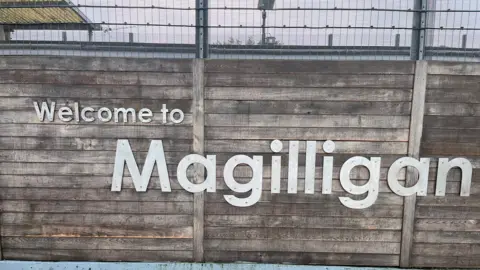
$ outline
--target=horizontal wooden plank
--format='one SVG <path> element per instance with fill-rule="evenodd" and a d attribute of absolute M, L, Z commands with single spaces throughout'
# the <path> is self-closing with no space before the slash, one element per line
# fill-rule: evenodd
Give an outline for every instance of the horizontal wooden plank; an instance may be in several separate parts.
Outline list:
<path fill-rule="evenodd" d="M 205 239 L 205 249 L 218 250 L 253 251 L 306 252 L 327 252 L 350 253 L 383 254 L 399 254 L 400 250 L 400 243 L 378 242 L 340 242 L 328 241 L 306 240 L 231 240 L 213 240 Z"/>
<path fill-rule="evenodd" d="M 82 226 L 107 226 L 128 229 L 132 227 L 137 229 L 154 228 L 171 227 L 173 228 L 193 226 L 193 217 L 190 215 L 143 215 L 121 214 L 85 214 L 49 213 L 2 213 L 1 220 L 3 225 L 33 225 L 37 226 L 42 225 Z"/>
<path fill-rule="evenodd" d="M 325 127 L 373 128 L 408 128 L 410 119 L 409 116 L 392 116 L 370 115 L 366 116 L 362 115 L 291 115 L 285 114 L 281 115 L 269 114 L 206 114 L 205 119 L 205 124 L 207 127 L 222 126 L 238 126 L 261 127 Z"/>
<path fill-rule="evenodd" d="M 191 250 L 193 245 L 192 240 L 184 239 L 155 239 L 143 238 L 139 239 L 123 238 L 88 238 L 58 237 L 49 238 L 43 237 L 2 237 L 2 246 L 5 248 L 20 249 L 18 248 L 35 249 L 64 249 L 87 250 L 97 249 L 104 250 Z"/>
<path fill-rule="evenodd" d="M 452 156 L 480 156 L 480 142 L 474 143 L 448 143 L 448 144 L 441 142 L 422 142 L 420 152 L 423 155 L 429 155 Z"/>
<path fill-rule="evenodd" d="M 166 59 L 134 58 L 126 58 L 84 57 L 41 56 L 26 57 L 18 56 L 4 56 L 0 61 L 0 70 L 13 70 L 17 69 L 38 70 L 54 70 L 101 71 L 141 71 L 164 72 L 191 72 L 191 60 L 183 59 Z"/>
<path fill-rule="evenodd" d="M 2 236 L 33 237 L 87 237 L 110 238 L 145 238 L 168 239 L 189 239 L 193 238 L 193 226 L 179 227 L 165 227 L 161 228 L 157 227 L 150 227 L 150 228 L 139 226 L 124 227 L 94 226 L 85 226 L 69 225 L 55 224 L 51 225 L 41 224 L 33 224 L 29 225 L 5 225 L 1 226 Z"/>
<path fill-rule="evenodd" d="M 284 166 L 288 165 L 288 154 L 284 153 L 262 153 L 264 169 L 264 176 L 270 176 L 270 172 L 266 171 L 269 170 L 272 162 L 271 157 L 274 156 L 282 156 L 282 174 L 283 176 Z M 230 158 L 239 153 L 208 153 L 206 154 L 216 154 L 217 168 L 222 167 Z M 349 154 L 333 154 L 333 163 L 334 167 L 341 167 L 346 161 L 355 155 Z M 404 155 L 381 155 L 382 160 L 380 164 L 382 168 L 387 168 L 396 160 L 401 157 L 404 157 Z M 306 169 L 304 167 L 306 162 L 305 153 L 300 153 L 298 158 L 299 170 L 299 175 L 302 175 Z M 243 173 L 233 174 L 240 177 L 246 175 L 243 168 L 248 168 L 247 172 L 248 171 L 252 171 L 245 165 L 239 165 L 235 170 L 235 171 L 239 170 Z M 323 156 L 318 155 L 315 163 L 317 167 L 323 167 Z M 240 153 L 241 154 L 249 156 L 258 155 L 258 153 Z M 431 167 L 436 166 L 436 162 L 432 157 Z M 470 159 L 472 165 L 477 161 Z M 223 169 L 219 172 L 223 174 Z M 359 170 L 363 170 L 362 168 L 358 168 Z M 357 171 L 357 168 L 353 169 Z"/>
<path fill-rule="evenodd" d="M 205 98 L 216 100 L 264 100 L 271 101 L 275 100 L 306 101 L 411 101 L 412 93 L 412 89 L 386 89 L 364 88 L 297 88 L 293 90 L 290 88 L 262 88 L 240 87 L 207 87 L 205 90 Z"/>
<path fill-rule="evenodd" d="M 466 256 L 464 257 L 472 256 L 476 256 L 480 255 L 480 244 L 441 244 L 421 243 L 417 243 L 413 245 L 412 255 L 416 255 L 429 256 L 433 255 L 438 256 Z"/>
<path fill-rule="evenodd" d="M 480 104 L 474 103 L 425 103 L 425 114 L 428 115 L 451 116 L 480 116 Z"/>
<path fill-rule="evenodd" d="M 110 176 L 95 176 L 89 175 L 85 176 L 65 175 L 0 175 L 0 187 L 7 188 L 5 187 L 16 188 L 26 187 L 49 188 L 62 188 L 79 189 L 88 188 L 93 189 L 97 188 L 104 189 L 111 189 L 113 169 L 109 167 Z M 158 176 L 152 176 L 146 190 L 157 189 L 161 189 L 160 182 Z M 176 173 L 170 172 L 170 184 L 172 190 L 176 190 L 183 189 L 176 179 Z M 123 176 L 122 189 L 133 189 L 134 187 L 133 182 L 130 176 Z M 189 171 L 187 173 L 187 177 L 193 177 L 193 172 Z M 129 173 L 124 173 L 124 175 L 129 175 Z"/>
<path fill-rule="evenodd" d="M 125 214 L 129 213 L 134 214 L 193 214 L 193 202 L 142 202 L 102 201 L 36 201 L 2 200 L 0 203 L 0 208 L 3 213 L 8 212 L 55 213 L 96 213 Z"/>
<path fill-rule="evenodd" d="M 401 231 L 384 231 L 362 230 L 348 230 L 326 229 L 314 229 L 292 228 L 242 228 L 220 227 L 207 227 L 205 230 L 205 239 L 220 239 L 243 240 L 299 240 L 303 240 L 307 241 L 312 240 L 345 242 L 370 242 L 374 241 L 379 243 L 384 242 L 400 242 L 401 235 Z"/>
<path fill-rule="evenodd" d="M 408 142 L 352 142 L 340 141 L 335 143 L 335 153 L 348 154 L 396 154 L 400 155 L 407 154 Z M 267 153 L 272 152 L 270 147 L 271 141 L 257 140 L 245 141 L 247 140 L 206 140 L 206 149 L 210 152 L 228 152 L 239 153 L 245 152 L 256 153 L 254 152 L 263 153 Z M 323 148 L 323 142 L 318 142 L 316 152 L 320 154 L 324 153 Z M 299 151 L 304 153 L 306 150 L 306 145 L 303 141 L 300 145 Z M 288 142 L 284 142 L 284 146 L 281 153 L 288 153 Z"/>
<path fill-rule="evenodd" d="M 304 60 L 300 61 L 282 60 L 263 60 L 210 60 L 206 61 L 205 70 L 209 73 L 222 72 L 237 73 L 251 73 L 255 74 L 264 73 L 310 73 L 333 74 L 413 74 L 414 67 L 413 62 L 405 61 L 393 64 L 385 61 L 312 61 Z"/>
<path fill-rule="evenodd" d="M 475 144 L 480 143 L 479 130 L 472 129 L 454 130 L 434 128 L 430 128 L 426 129 L 423 129 L 423 135 L 422 140 L 428 142 L 433 142 L 454 143 L 470 143 Z"/>
<path fill-rule="evenodd" d="M 296 193 L 298 194 L 273 194 L 269 191 L 263 191 L 259 202 L 292 203 L 309 203 L 316 204 L 335 203 L 339 201 L 339 196 L 344 196 L 353 197 L 353 195 L 350 195 L 345 192 L 333 193 L 329 195 L 325 195 L 320 193 L 312 194 Z M 398 196 L 392 193 L 379 193 L 378 197 L 376 201 L 377 204 L 394 205 L 399 205 L 403 204 L 403 197 Z M 224 202 L 225 200 L 224 195 L 230 195 L 234 192 L 230 191 L 220 191 L 220 190 L 215 193 L 207 193 L 206 197 L 206 201 L 211 202 Z M 238 195 L 246 195 L 244 194 L 235 194 Z"/>
<path fill-rule="evenodd" d="M 115 72 L 93 71 L 50 71 L 28 70 L 0 70 L 0 84 L 14 84 L 34 83 L 47 84 L 70 85 L 98 85 L 147 85 L 170 86 L 192 86 L 192 73 L 170 73 L 148 72 Z"/>
<path fill-rule="evenodd" d="M 148 190 L 148 192 L 137 192 L 133 189 L 125 189 L 120 192 L 113 192 L 108 189 L 79 189 L 45 188 L 10 188 L 6 189 L 0 189 L 0 200 L 43 200 L 58 201 L 67 200 L 90 201 L 147 201 L 151 202 L 160 201 L 166 201 L 189 202 L 193 200 L 193 194 L 183 191 L 162 192 L 161 190 Z"/>
<path fill-rule="evenodd" d="M 411 108 L 411 102 L 370 102 L 360 101 L 356 102 L 350 101 L 299 101 L 295 102 L 285 101 L 263 101 L 205 100 L 205 113 L 210 114 L 285 114 L 318 115 L 348 115 L 352 116 L 363 115 L 380 115 L 384 116 L 393 115 L 409 115 Z"/>
<path fill-rule="evenodd" d="M 432 116 L 426 115 L 424 118 L 424 127 L 427 128 L 455 129 L 480 129 L 480 117 L 456 116 Z"/>
<path fill-rule="evenodd" d="M 5 136 L 34 137 L 59 137 L 82 138 L 108 138 L 129 139 L 133 138 L 152 139 L 156 139 L 160 138 L 165 139 L 192 139 L 192 127 L 176 126 L 169 126 L 164 128 L 160 128 L 157 126 L 124 126 L 120 127 L 116 125 L 105 125 L 101 126 L 95 125 L 66 125 L 44 124 L 2 124 L 0 127 L 0 135 Z"/>
<path fill-rule="evenodd" d="M 350 74 L 342 76 L 331 74 L 301 73 L 277 74 L 271 74 L 267 75 L 263 74 L 214 73 L 206 73 L 206 86 L 222 86 L 232 87 L 236 86 L 251 87 L 342 87 L 361 87 L 384 88 L 400 88 L 402 89 L 413 87 L 413 75 L 368 75 Z"/>
<path fill-rule="evenodd" d="M 427 82 L 427 88 L 441 88 L 456 89 L 454 90 L 461 89 L 477 89 L 480 82 L 480 76 L 474 76 L 452 75 L 429 75 Z"/>
<path fill-rule="evenodd" d="M 113 164 L 96 164 L 90 163 L 91 164 L 70 163 L 23 163 L 1 162 L 0 165 L 0 175 L 11 175 L 34 176 L 77 176 L 93 177 L 95 180 L 96 176 L 105 176 L 112 177 L 114 165 Z M 167 169 L 171 177 L 176 176 L 177 167 L 173 165 L 167 165 Z M 49 180 L 44 180 L 47 178 L 38 178 L 39 183 L 48 182 L 52 182 Z M 123 173 L 125 177 L 131 175 L 126 167 Z M 158 176 L 158 170 L 153 170 L 152 176 Z M 73 180 L 78 184 L 79 180 Z M 63 186 L 59 182 L 59 187 Z M 125 178 L 125 180 L 130 180 L 129 178 Z"/>
<path fill-rule="evenodd" d="M 258 127 L 218 127 L 211 129 L 206 129 L 206 138 L 220 140 L 224 139 L 245 140 L 263 140 L 267 139 L 300 140 L 327 140 L 331 139 L 347 141 L 389 141 L 406 142 L 408 139 L 408 129 L 382 129 L 340 128 L 270 128 L 266 127 L 262 128 Z"/>
<path fill-rule="evenodd" d="M 442 218 L 438 219 L 418 219 L 418 217 L 415 221 L 415 230 L 424 231 L 460 231 L 458 232 L 467 231 L 480 231 L 480 220 L 470 219 L 446 219 Z"/>
<path fill-rule="evenodd" d="M 399 255 L 371 254 L 339 253 L 323 253 L 301 252 L 273 252 L 261 251 L 257 252 L 239 251 L 205 250 L 205 260 L 213 262 L 227 262 L 227 263 L 239 261 L 245 262 L 291 264 L 312 265 L 340 265 L 363 266 L 369 266 L 373 265 L 380 266 L 398 266 L 399 262 Z"/>
<path fill-rule="evenodd" d="M 411 266 L 413 267 L 432 268 L 430 267 L 447 268 L 470 268 L 477 269 L 480 264 L 480 257 L 476 256 L 467 257 L 465 256 L 449 256 L 445 255 L 439 256 L 431 256 L 413 255 L 411 261 Z"/>
<path fill-rule="evenodd" d="M 191 87 L 183 86 L 153 86 L 131 85 L 69 85 L 41 84 L 38 83 L 34 84 L 0 84 L 0 97 L 26 97 L 63 98 L 86 98 L 109 99 L 113 97 L 117 99 L 141 98 L 162 99 L 166 100 L 175 99 L 192 99 L 192 91 Z"/>
<path fill-rule="evenodd" d="M 205 225 L 208 227 L 232 227 L 257 228 L 261 227 L 294 228 L 321 228 L 344 229 L 357 229 L 380 230 L 401 230 L 401 218 L 362 218 L 340 217 L 322 217 L 318 216 L 314 217 L 298 216 L 266 216 L 244 215 L 207 215 L 205 218 Z"/>
<path fill-rule="evenodd" d="M 115 118 L 108 122 L 104 122 L 97 117 L 99 111 L 92 112 L 91 116 L 95 120 L 91 122 L 86 122 L 82 120 L 79 121 L 73 120 L 69 122 L 62 122 L 59 118 L 57 113 L 53 122 L 46 120 L 42 122 L 39 119 L 34 110 L 26 111 L 18 111 L 10 110 L 6 111 L 0 111 L 0 124 L 37 124 L 46 123 L 56 125 L 98 125 L 102 126 L 107 125 L 113 125 L 119 128 L 126 126 L 154 126 L 158 128 L 162 128 L 172 126 L 192 126 L 192 119 L 193 117 L 191 113 L 185 113 L 183 121 L 180 123 L 174 123 L 169 120 L 165 123 L 163 121 L 163 114 L 156 112 L 152 112 L 152 117 L 147 118 L 152 120 L 150 123 L 143 123 L 139 120 L 138 115 L 139 110 L 136 110 L 137 119 L 134 121 L 130 113 L 125 124 L 123 114 L 119 114 L 118 122 L 115 122 Z M 115 115 L 113 110 L 112 113 Z"/>
<path fill-rule="evenodd" d="M 64 150 L 93 151 L 97 151 L 101 150 L 106 151 L 116 151 L 117 147 L 117 139 L 107 139 L 76 138 L 54 137 L 0 137 L 0 150 Z M 192 146 L 193 140 L 162 139 L 163 148 L 165 152 L 183 152 L 188 153 L 192 152 Z M 129 139 L 129 143 L 133 152 L 143 151 L 142 152 L 148 151 L 152 140 L 148 139 Z"/>
<path fill-rule="evenodd" d="M 480 207 L 475 207 L 475 205 L 467 206 L 451 206 L 447 205 L 441 206 L 436 206 L 420 205 L 416 207 L 416 212 L 415 216 L 418 218 L 435 218 L 458 219 L 469 219 L 467 218 L 476 219 L 480 219 Z"/>
<path fill-rule="evenodd" d="M 121 261 L 126 262 L 147 262 L 170 261 L 188 262 L 193 261 L 192 251 L 172 251 L 166 250 L 158 251 L 144 250 L 140 251 L 136 250 L 103 250 L 93 249 L 84 251 L 75 249 L 71 250 L 33 249 L 17 248 L 19 249 L 2 249 L 3 257 L 8 260 L 25 260 L 48 261 L 80 261 L 117 262 Z"/>
<path fill-rule="evenodd" d="M 222 203 L 212 203 L 207 201 L 205 211 L 206 215 L 238 215 L 275 216 L 311 216 L 334 217 L 384 218 L 401 217 L 403 213 L 401 205 L 389 205 L 375 204 L 369 208 L 360 210 L 347 208 L 340 203 L 340 201 L 322 204 L 321 206 L 316 204 L 304 203 L 280 203 L 272 202 L 258 203 L 248 208 L 244 208 L 232 206 L 226 202 Z"/>
<path fill-rule="evenodd" d="M 436 205 L 441 206 L 471 206 L 480 205 L 480 197 L 477 196 L 461 197 L 457 195 L 451 195 L 447 194 L 446 196 L 442 197 L 431 196 L 421 197 L 417 198 L 417 205 L 427 205 L 432 206 Z M 475 182 L 472 184 L 475 185 Z"/>
<path fill-rule="evenodd" d="M 449 89 L 428 89 L 426 92 L 426 102 L 429 103 L 480 103 L 480 91 L 477 89 L 453 89 L 455 90 Z"/>
<path fill-rule="evenodd" d="M 27 162 L 40 163 L 44 162 L 49 163 L 63 163 L 66 161 L 73 163 L 84 163 L 107 164 L 115 164 L 115 159 L 116 151 L 83 151 L 45 150 L 0 150 L 0 162 L 22 162 L 29 163 Z M 185 155 L 185 153 L 179 152 L 169 152 L 165 153 L 166 164 L 177 164 Z M 135 157 L 139 160 L 145 161 L 148 152 L 136 152 Z"/>
<path fill-rule="evenodd" d="M 439 231 L 418 231 L 414 233 L 414 241 L 417 243 L 439 243 L 437 244 L 444 243 L 448 244 L 451 243 L 459 243 L 463 244 L 468 243 L 474 244 L 480 242 L 480 232 L 465 232 L 457 231 L 459 232 Z"/>
<path fill-rule="evenodd" d="M 4 111 L 9 110 L 15 110 L 19 111 L 26 110 L 33 116 L 37 116 L 35 109 L 34 102 L 38 103 L 40 108 L 42 106 L 42 102 L 48 102 L 48 105 L 53 106 L 53 102 L 55 102 L 55 116 L 56 121 L 60 121 L 58 117 L 58 109 L 64 106 L 68 106 L 73 111 L 75 102 L 79 103 L 79 111 L 86 107 L 91 107 L 96 111 L 101 108 L 106 107 L 113 113 L 115 108 L 133 108 L 137 113 L 143 108 L 147 108 L 154 112 L 154 117 L 157 116 L 156 121 L 162 120 L 161 110 L 164 103 L 169 110 L 175 109 L 179 109 L 187 114 L 192 112 L 192 101 L 188 99 L 162 100 L 149 98 L 141 99 L 137 98 L 121 99 L 114 98 L 106 99 L 96 99 L 92 98 L 88 99 L 73 99 L 42 97 L 7 97 L 0 99 L 0 110 Z M 28 115 L 20 115 L 17 117 L 28 117 Z M 94 118 L 99 118 L 95 115 L 94 113 Z M 121 116 L 119 120 L 124 120 Z"/>
<path fill-rule="evenodd" d="M 480 76 L 480 66 L 476 63 L 464 63 L 456 62 L 430 61 L 428 67 L 428 73 L 434 75 L 465 75 Z"/>

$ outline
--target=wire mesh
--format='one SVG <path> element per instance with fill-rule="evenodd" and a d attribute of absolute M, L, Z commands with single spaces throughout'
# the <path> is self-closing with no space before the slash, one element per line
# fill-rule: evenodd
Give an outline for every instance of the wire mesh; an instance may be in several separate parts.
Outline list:
<path fill-rule="evenodd" d="M 408 60 L 416 56 L 415 52 L 421 50 L 413 37 L 424 36 L 425 53 L 421 56 L 427 59 L 459 61 L 480 61 L 480 44 L 479 40 L 480 22 L 480 0 L 404 0 L 276 0 L 272 9 L 263 10 L 258 8 L 260 0 L 208 0 L 208 8 L 198 8 L 197 0 L 51 0 L 47 1 L 29 0 L 0 0 L 0 55 L 69 55 L 168 58 L 194 58 L 201 42 L 209 45 L 206 57 L 228 59 L 299 59 Z M 208 34 L 202 42 L 196 38 L 196 33 L 206 26 Z M 198 25 L 196 16 L 201 13 L 208 19 L 205 26 Z M 416 25 L 415 17 L 423 14 L 426 18 L 422 24 Z M 415 9 L 415 2 L 424 4 L 422 9 Z"/>

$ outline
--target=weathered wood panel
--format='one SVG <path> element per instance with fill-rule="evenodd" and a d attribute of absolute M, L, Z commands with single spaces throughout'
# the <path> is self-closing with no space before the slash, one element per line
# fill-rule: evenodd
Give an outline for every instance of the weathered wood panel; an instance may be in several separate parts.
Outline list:
<path fill-rule="evenodd" d="M 471 193 L 469 197 L 460 197 L 457 182 L 447 182 L 447 189 L 458 192 L 454 194 L 448 194 L 444 197 L 435 197 L 433 193 L 425 197 L 419 197 L 415 217 L 414 242 L 411 267 L 479 267 L 478 253 L 480 240 L 479 235 L 480 228 L 479 187 L 480 172 L 478 168 L 478 157 L 480 153 L 479 129 L 480 125 L 480 91 L 478 87 L 480 79 L 480 64 L 432 62 L 429 66 L 429 76 L 427 86 L 425 118 L 421 149 L 421 157 L 444 157 L 448 158 L 463 157 L 470 160 L 474 168 L 472 178 Z M 460 170 L 456 169 L 451 174 L 447 181 L 460 181 Z M 437 165 L 434 161 L 431 169 L 436 170 Z"/>
<path fill-rule="evenodd" d="M 193 261 L 193 194 L 185 191 L 176 180 L 176 165 L 181 158 L 193 151 L 193 81 L 191 60 L 116 59 L 83 57 L 35 57 L 31 58 L 5 57 L 0 60 L 0 197 L 2 245 L 5 259 L 40 260 L 88 260 L 123 261 L 158 260 Z M 162 192 L 158 178 L 158 171 L 154 170 L 147 192 L 136 192 L 129 170 L 125 167 L 122 192 L 111 192 L 111 186 L 118 139 L 128 139 L 140 169 L 142 169 L 152 139 L 162 139 L 173 192 Z M 126 124 L 120 116 L 120 123 L 96 121 L 90 123 L 79 121 L 62 122 L 56 113 L 53 123 L 38 120 L 33 102 L 56 102 L 56 108 L 67 105 L 74 111 L 74 103 L 78 102 L 80 109 L 91 106 L 98 115 L 98 108 L 133 108 L 138 113 L 143 107 L 153 111 L 152 123 L 143 123 L 129 118 Z M 180 109 L 186 115 L 182 124 L 163 123 L 162 104 L 169 110 Z"/>
<path fill-rule="evenodd" d="M 326 253 L 304 252 L 286 252 L 272 251 L 268 252 L 231 251 L 215 250 L 217 251 L 207 251 L 205 257 L 207 261 L 222 262 L 228 262 L 245 261 L 263 263 L 272 263 L 289 264 L 293 263 L 306 265 L 310 264 L 327 265 L 325 264 L 360 266 L 369 266 L 373 265 L 380 266 L 398 266 L 399 256 L 397 255 L 372 254 L 358 253 Z"/>
<path fill-rule="evenodd" d="M 414 74 L 414 63 L 406 61 L 398 62 L 394 64 L 383 61 L 300 61 L 278 60 L 207 60 L 205 69 L 207 73 L 262 73 L 266 74 L 289 73 L 309 73 L 332 74 L 384 74 L 388 75 L 399 74 Z"/>
<path fill-rule="evenodd" d="M 223 194 L 233 194 L 224 183 L 217 184 L 217 192 L 206 194 L 205 255 L 206 259 L 223 262 L 222 256 L 238 261 L 308 263 L 352 265 L 372 265 L 366 260 L 377 261 L 379 265 L 399 265 L 403 207 L 404 199 L 391 193 L 386 183 L 387 168 L 394 160 L 407 154 L 413 83 L 413 62 L 404 62 L 397 66 L 390 66 L 386 63 L 348 62 L 315 62 L 305 61 L 288 64 L 284 61 L 206 61 L 205 114 L 205 147 L 207 153 L 217 154 L 217 164 L 223 164 L 235 154 L 262 155 L 264 167 L 261 199 L 256 205 L 246 208 L 233 207 L 226 202 Z M 380 193 L 374 206 L 361 210 L 350 209 L 340 204 L 339 196 L 358 197 L 347 194 L 338 181 L 340 167 L 348 159 L 355 155 L 366 156 L 377 156 L 382 158 Z M 332 195 L 322 195 L 323 143 L 326 139 L 335 141 Z M 288 194 L 286 185 L 288 174 L 288 140 L 300 140 L 298 162 L 298 194 Z M 305 194 L 306 139 L 318 141 L 317 148 L 314 194 Z M 270 193 L 272 156 L 280 156 L 282 160 L 280 194 Z M 357 168 L 350 175 L 356 185 L 363 185 L 370 175 L 365 168 Z M 239 165 L 234 172 L 235 179 L 240 182 L 248 182 L 252 170 Z M 274 138 L 283 141 L 283 149 L 278 153 L 273 153 L 269 145 Z M 217 175 L 222 174 L 223 166 L 218 165 Z M 399 178 L 404 181 L 405 175 L 403 170 Z"/>
<path fill-rule="evenodd" d="M 185 60 L 177 59 L 173 60 L 163 59 L 160 61 L 153 61 L 149 59 L 119 58 L 89 57 L 60 57 L 50 56 L 46 57 L 38 56 L 34 58 L 28 57 L 3 56 L 0 60 L 0 70 L 49 70 L 72 71 L 120 71 L 124 72 L 131 71 L 144 71 L 159 72 L 182 73 L 190 73 L 192 69 L 191 66 L 191 60 Z"/>

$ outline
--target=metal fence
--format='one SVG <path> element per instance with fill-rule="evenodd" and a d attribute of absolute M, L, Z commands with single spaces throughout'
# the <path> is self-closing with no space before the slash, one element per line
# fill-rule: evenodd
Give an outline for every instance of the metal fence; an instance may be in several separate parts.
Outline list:
<path fill-rule="evenodd" d="M 24 0 L 0 0 L 0 55 L 76 55 L 169 58 L 273 59 L 361 59 L 390 60 L 429 59 L 463 61 L 480 61 L 480 1 L 476 0 L 258 0 L 56 0 L 45 1 Z M 264 3 L 274 2 L 273 7 L 259 6 Z"/>

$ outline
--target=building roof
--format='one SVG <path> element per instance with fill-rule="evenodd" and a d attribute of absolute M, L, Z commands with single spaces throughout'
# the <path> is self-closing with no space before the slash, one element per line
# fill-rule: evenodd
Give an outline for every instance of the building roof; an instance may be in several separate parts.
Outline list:
<path fill-rule="evenodd" d="M 70 0 L 50 0 L 46 1 L 40 0 L 0 0 L 0 25 L 4 25 L 6 29 L 44 29 L 67 30 L 101 30 L 100 26 L 92 23 Z"/>

